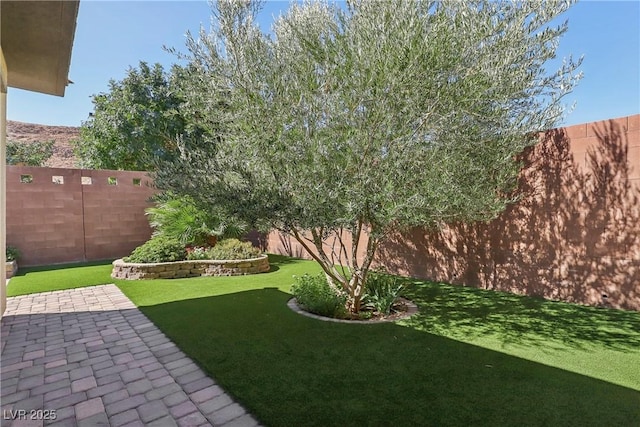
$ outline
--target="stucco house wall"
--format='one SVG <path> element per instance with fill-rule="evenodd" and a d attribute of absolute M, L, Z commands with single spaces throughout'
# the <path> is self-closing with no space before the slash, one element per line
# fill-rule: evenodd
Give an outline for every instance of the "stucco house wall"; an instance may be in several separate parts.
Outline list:
<path fill-rule="evenodd" d="M 71 0 L 55 1 L 0 1 L 0 179 L 0 278 L 6 278 L 6 255 L 4 249 L 6 242 L 6 172 L 7 94 L 9 86 L 53 95 L 62 96 L 69 81 L 68 76 L 79 5 L 79 0 Z M 0 285 L 0 315 L 4 313 L 6 305 L 6 287 L 3 281 Z"/>

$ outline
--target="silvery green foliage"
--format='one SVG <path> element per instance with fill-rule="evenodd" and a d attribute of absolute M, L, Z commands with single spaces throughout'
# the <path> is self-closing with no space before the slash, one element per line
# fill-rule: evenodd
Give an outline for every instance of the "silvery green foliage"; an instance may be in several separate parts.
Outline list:
<path fill-rule="evenodd" d="M 389 233 L 415 226 L 435 227 L 442 222 L 488 220 L 498 215 L 512 199 L 519 167 L 515 157 L 536 140 L 535 133 L 555 126 L 563 112 L 562 99 L 579 81 L 578 62 L 567 58 L 559 70 L 549 73 L 545 68 L 568 25 L 548 26 L 550 22 L 571 5 L 565 2 L 440 1 L 348 1 L 345 7 L 319 2 L 295 4 L 273 24 L 271 35 L 261 32 L 255 18 L 260 4 L 244 1 L 220 1 L 214 5 L 213 31 L 188 38 L 190 72 L 185 82 L 185 115 L 209 132 L 206 139 L 181 143 L 181 161 L 158 172 L 157 183 L 219 206 L 265 229 L 279 229 L 320 252 L 316 257 L 332 283 L 339 283 L 350 295 L 351 308 L 357 310 L 366 275 L 377 246 Z M 351 232 L 353 240 L 330 250 L 320 244 L 323 237 L 343 229 Z M 351 280 L 332 265 L 338 262 L 351 268 Z M 357 258 L 353 249 L 361 236 L 365 256 Z"/>

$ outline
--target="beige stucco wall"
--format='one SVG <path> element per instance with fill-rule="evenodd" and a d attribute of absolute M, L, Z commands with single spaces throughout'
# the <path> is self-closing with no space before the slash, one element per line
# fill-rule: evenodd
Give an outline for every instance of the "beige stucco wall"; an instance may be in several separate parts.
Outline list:
<path fill-rule="evenodd" d="M 6 256 L 5 252 L 6 240 L 6 132 L 6 108 L 7 104 L 6 102 L 7 84 L 6 83 L 7 69 L 1 47 L 0 50 L 0 250 L 0 278 L 3 282 L 0 282 L 0 316 L 4 313 L 6 305 Z"/>
<path fill-rule="evenodd" d="M 53 95 L 64 96 L 67 84 L 79 5 L 79 0 L 47 1 L 1 1 L 0 6 L 0 37 L 2 42 L 5 60 L 10 65 L 6 74 L 9 87 Z"/>
<path fill-rule="evenodd" d="M 6 305 L 6 257 L 5 253 L 6 239 L 6 142 L 7 90 L 8 86 L 62 96 L 69 81 L 68 75 L 79 4 L 79 0 L 65 1 L 17 1 L 0 3 L 0 37 L 1 41 L 0 54 L 0 279 L 0 316 L 4 313 Z M 12 66 L 8 68 L 6 61 Z"/>

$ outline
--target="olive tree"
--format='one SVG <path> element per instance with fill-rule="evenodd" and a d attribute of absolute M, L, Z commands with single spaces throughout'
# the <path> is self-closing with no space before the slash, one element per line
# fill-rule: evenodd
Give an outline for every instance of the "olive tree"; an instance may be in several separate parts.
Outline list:
<path fill-rule="evenodd" d="M 511 203 L 520 166 L 516 159 L 523 149 L 536 141 L 536 132 L 556 125 L 563 112 L 563 98 L 579 80 L 578 61 L 567 58 L 554 73 L 545 69 L 568 25 L 550 26 L 551 21 L 571 5 L 564 2 L 441 1 L 431 2 L 413 0 L 383 2 L 348 1 L 344 7 L 314 1 L 292 6 L 275 22 L 269 35 L 260 30 L 256 17 L 261 5 L 247 1 L 220 1 L 214 5 L 214 29 L 188 39 L 190 70 L 184 89 L 188 116 L 206 130 L 206 138 L 179 142 L 180 159 L 156 172 L 157 183 L 162 187 L 190 195 L 202 202 L 223 207 L 227 213 L 268 230 L 278 230 L 297 240 L 322 267 L 331 286 L 347 295 L 349 310 L 358 312 L 375 251 L 389 234 L 415 226 L 436 227 L 444 222 L 490 220 Z M 335 244 L 322 243 L 331 235 Z"/>

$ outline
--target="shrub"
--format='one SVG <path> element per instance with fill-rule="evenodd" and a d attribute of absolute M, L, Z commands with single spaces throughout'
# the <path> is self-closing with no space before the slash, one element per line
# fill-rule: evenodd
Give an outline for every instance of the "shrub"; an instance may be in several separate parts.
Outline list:
<path fill-rule="evenodd" d="M 44 164 L 53 154 L 54 140 L 49 141 L 35 142 L 28 143 L 26 142 L 11 141 L 7 141 L 6 152 L 6 160 L 7 164 L 12 165 L 39 166 L 43 166 Z"/>
<path fill-rule="evenodd" d="M 159 236 L 152 238 L 148 241 L 134 250 L 129 257 L 124 258 L 124 262 L 145 263 L 167 262 L 185 260 L 187 255 L 183 244 L 177 240 Z"/>
<path fill-rule="evenodd" d="M 257 257 L 262 252 L 257 248 L 253 247 L 250 242 L 242 242 L 236 239 L 226 239 L 221 241 L 214 247 L 209 250 L 210 259 L 221 260 L 246 259 Z"/>
<path fill-rule="evenodd" d="M 365 307 L 386 315 L 390 314 L 394 304 L 396 303 L 403 289 L 403 285 L 400 284 L 397 277 L 381 273 L 370 272 L 367 280 L 365 293 L 363 300 Z"/>
<path fill-rule="evenodd" d="M 199 247 L 194 247 L 190 249 L 187 249 L 187 257 L 185 257 L 189 260 L 200 260 L 211 259 L 211 255 L 209 253 L 209 248 L 205 247 L 197 246 Z"/>
<path fill-rule="evenodd" d="M 340 318 L 344 318 L 349 317 L 346 308 L 346 295 L 337 293 L 329 285 L 324 274 L 314 276 L 306 275 L 295 277 L 296 283 L 293 285 L 291 290 L 299 305 L 301 305 L 306 311 L 327 317 Z"/>
<path fill-rule="evenodd" d="M 11 246 L 7 246 L 6 249 L 6 261 L 12 261 L 17 260 L 20 256 L 19 250 L 16 248 Z"/>

